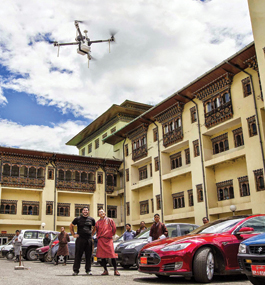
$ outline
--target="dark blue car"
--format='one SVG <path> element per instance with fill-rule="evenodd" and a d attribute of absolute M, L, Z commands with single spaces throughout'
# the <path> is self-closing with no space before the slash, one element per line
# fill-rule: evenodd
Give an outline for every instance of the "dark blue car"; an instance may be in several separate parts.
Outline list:
<path fill-rule="evenodd" d="M 248 278 L 252 284 L 257 285 L 265 284 L 265 233 L 257 235 L 242 242 L 239 247 L 238 260 L 242 273 L 246 274 Z"/>

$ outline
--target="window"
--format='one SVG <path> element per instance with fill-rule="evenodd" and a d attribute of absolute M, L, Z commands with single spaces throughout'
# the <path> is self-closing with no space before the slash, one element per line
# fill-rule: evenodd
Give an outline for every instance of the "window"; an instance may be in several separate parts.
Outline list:
<path fill-rule="evenodd" d="M 191 119 L 191 123 L 193 123 L 197 121 L 197 115 L 195 106 L 190 109 Z"/>
<path fill-rule="evenodd" d="M 34 167 L 30 167 L 29 170 L 29 178 L 36 178 L 36 168 Z"/>
<path fill-rule="evenodd" d="M 58 203 L 57 206 L 57 216 L 65 216 L 69 217 L 70 215 L 70 203 Z"/>
<path fill-rule="evenodd" d="M 187 191 L 188 193 L 189 204 L 190 208 L 192 206 L 194 206 L 193 194 L 193 190 L 192 189 Z"/>
<path fill-rule="evenodd" d="M 246 97 L 250 95 L 251 95 L 252 91 L 251 89 L 250 78 L 248 77 L 242 80 L 243 93 L 244 97 Z"/>
<path fill-rule="evenodd" d="M 234 143 L 235 147 L 238 147 L 244 145 L 244 141 L 243 136 L 242 127 L 241 127 L 239 128 L 238 128 L 234 130 L 233 129 Z"/>
<path fill-rule="evenodd" d="M 240 225 L 240 227 L 236 230 L 240 230 L 243 227 L 250 227 L 254 229 L 254 234 L 260 233 L 264 233 L 265 231 L 265 217 L 263 216 L 258 216 L 249 219 Z M 264 254 L 263 252 L 262 255 Z"/>
<path fill-rule="evenodd" d="M 147 178 L 147 166 L 146 166 L 139 168 L 139 180 L 143 180 Z"/>
<path fill-rule="evenodd" d="M 249 136 L 252 137 L 256 135 L 257 135 L 257 131 L 256 120 L 255 116 L 253 116 L 248 118 L 247 119 L 248 126 L 249 132 Z"/>
<path fill-rule="evenodd" d="M 103 184 L 103 172 L 98 172 L 97 175 L 97 183 L 99 184 Z"/>
<path fill-rule="evenodd" d="M 116 127 L 115 127 L 111 129 L 111 134 L 115 132 L 116 132 Z"/>
<path fill-rule="evenodd" d="M 149 214 L 149 207 L 148 200 L 144 200 L 146 201 L 141 201 L 140 204 L 140 215 Z"/>
<path fill-rule="evenodd" d="M 256 183 L 256 187 L 257 191 L 261 191 L 265 190 L 264 183 L 264 178 L 263 169 L 257 169 L 259 170 L 254 170 L 254 172 Z"/>
<path fill-rule="evenodd" d="M 104 133 L 102 136 L 102 140 L 105 138 L 107 137 L 107 133 Z M 106 144 L 104 143 L 106 142 L 102 141 L 102 144 Z"/>
<path fill-rule="evenodd" d="M 250 194 L 249 185 L 248 176 L 242 176 L 244 177 L 239 177 L 238 179 L 239 183 L 240 195 L 242 197 L 251 195 Z"/>
<path fill-rule="evenodd" d="M 11 168 L 9 164 L 4 164 L 3 167 L 3 175 L 6 176 L 10 176 L 10 172 Z"/>
<path fill-rule="evenodd" d="M 234 197 L 233 180 L 227 180 L 222 182 L 216 183 L 217 189 L 218 202 L 219 201 L 231 199 L 235 198 Z"/>
<path fill-rule="evenodd" d="M 117 218 L 117 206 L 107 206 L 107 217 L 112 218 Z"/>
<path fill-rule="evenodd" d="M 99 147 L 99 139 L 96 139 L 95 142 L 95 149 L 98 149 Z"/>
<path fill-rule="evenodd" d="M 182 166 L 182 161 L 181 152 L 179 152 L 175 154 L 170 156 L 171 168 L 171 170 L 175 169 Z"/>
<path fill-rule="evenodd" d="M 129 216 L 130 214 L 130 202 L 126 202 L 126 215 Z"/>
<path fill-rule="evenodd" d="M 92 151 L 92 144 L 91 142 L 88 146 L 88 153 L 91 153 Z"/>
<path fill-rule="evenodd" d="M 22 215 L 39 215 L 39 202 L 33 201 L 22 201 Z"/>
<path fill-rule="evenodd" d="M 97 217 L 98 215 L 99 217 L 98 212 L 101 208 L 102 210 L 104 205 L 102 204 L 97 204 Z"/>
<path fill-rule="evenodd" d="M 84 147 L 81 151 L 81 155 L 84 156 L 85 156 L 85 149 Z"/>
<path fill-rule="evenodd" d="M 54 180 L 54 169 L 49 167 L 48 168 L 48 175 L 47 179 L 50 180 Z"/>
<path fill-rule="evenodd" d="M 17 200 L 6 200 L 2 199 L 1 202 L 0 210 L 0 214 L 12 214 L 16 215 L 17 213 Z"/>
<path fill-rule="evenodd" d="M 18 177 L 19 175 L 19 167 L 16 165 L 12 165 L 11 174 L 11 176 Z"/>
<path fill-rule="evenodd" d="M 88 182 L 88 175 L 86 172 L 81 172 L 81 182 L 86 183 Z M 93 181 L 89 181 L 90 182 L 94 181 L 92 180 Z M 89 175 L 91 174 L 90 172 Z M 93 177 L 93 174 L 92 175 Z"/>
<path fill-rule="evenodd" d="M 46 201 L 46 215 L 53 215 L 53 201 Z"/>
<path fill-rule="evenodd" d="M 160 210 L 161 208 L 161 196 L 160 195 L 156 195 L 156 200 L 157 210 Z"/>
<path fill-rule="evenodd" d="M 60 169 L 59 171 L 58 169 L 58 180 L 64 180 L 64 171 Z"/>
<path fill-rule="evenodd" d="M 81 215 L 82 214 L 82 210 L 84 207 L 88 207 L 88 211 L 90 209 L 90 205 L 84 204 L 75 204 L 75 216 L 77 217 Z"/>
<path fill-rule="evenodd" d="M 147 156 L 148 151 L 147 148 L 147 144 L 146 133 L 145 133 L 135 138 L 132 142 L 132 159 L 135 161 L 143 158 Z"/>
<path fill-rule="evenodd" d="M 178 193 L 172 194 L 173 202 L 173 209 L 183 208 L 185 207 L 184 192 L 180 192 Z"/>
<path fill-rule="evenodd" d="M 76 182 L 80 182 L 80 172 L 79 171 L 75 171 L 74 174 L 74 181 Z"/>
<path fill-rule="evenodd" d="M 159 169 L 159 164 L 158 157 L 156 157 L 154 158 L 155 166 L 155 171 L 158 171 Z"/>
<path fill-rule="evenodd" d="M 200 185 L 196 185 L 197 195 L 197 199 L 198 203 L 201 202 L 203 202 L 203 193 L 202 184 L 198 184 Z"/>
<path fill-rule="evenodd" d="M 185 149 L 185 153 L 186 165 L 189 164 L 190 164 L 190 149 L 188 148 L 189 149 Z"/>
<path fill-rule="evenodd" d="M 228 137 L 228 133 L 226 133 L 211 139 L 212 142 L 213 154 L 217 154 L 223 152 L 227 150 L 229 150 Z"/>
<path fill-rule="evenodd" d="M 126 182 L 130 181 L 129 180 L 129 169 L 126 169 Z"/>
<path fill-rule="evenodd" d="M 129 155 L 128 144 L 126 144 L 125 147 L 125 156 L 127 157 Z"/>
<path fill-rule="evenodd" d="M 153 128 L 153 140 L 155 143 L 158 139 L 158 131 L 156 127 L 154 130 Z"/>
<path fill-rule="evenodd" d="M 199 143 L 199 142 L 200 141 L 197 140 L 193 141 L 194 156 L 195 157 L 200 156 Z"/>
<path fill-rule="evenodd" d="M 28 168 L 26 166 L 22 166 L 20 169 L 20 177 L 26 178 L 28 175 Z M 48 172 L 48 180 L 49 179 L 54 179 L 54 173 L 53 171 L 52 178 L 50 178 L 49 177 L 51 177 L 51 173 L 49 174 Z M 49 171 L 54 169 L 49 167 L 48 170 Z"/>
<path fill-rule="evenodd" d="M 152 177 L 152 163 L 150 163 L 150 177 Z"/>
<path fill-rule="evenodd" d="M 65 180 L 67 181 L 71 181 L 72 175 L 71 171 L 69 170 L 68 169 L 65 173 Z"/>

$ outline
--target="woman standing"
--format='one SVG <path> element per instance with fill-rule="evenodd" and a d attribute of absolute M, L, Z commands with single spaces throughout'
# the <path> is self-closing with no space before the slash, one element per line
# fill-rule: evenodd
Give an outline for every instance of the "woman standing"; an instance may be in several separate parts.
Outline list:
<path fill-rule="evenodd" d="M 59 256 L 64 256 L 64 264 L 62 265 L 66 265 L 67 257 L 69 254 L 68 246 L 68 242 L 70 241 L 69 235 L 65 232 L 65 228 L 63 227 L 61 227 L 61 232 L 58 236 L 59 243 L 59 247 L 57 253 L 56 261 L 55 261 L 54 265 L 58 265 Z"/>

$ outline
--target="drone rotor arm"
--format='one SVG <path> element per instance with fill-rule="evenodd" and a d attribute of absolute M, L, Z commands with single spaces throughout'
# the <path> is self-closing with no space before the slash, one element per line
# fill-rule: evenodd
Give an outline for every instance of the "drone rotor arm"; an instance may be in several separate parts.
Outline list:
<path fill-rule="evenodd" d="M 78 45 L 79 43 L 79 42 L 65 43 L 60 43 L 56 42 L 55 41 L 54 46 L 60 46 L 73 45 Z"/>

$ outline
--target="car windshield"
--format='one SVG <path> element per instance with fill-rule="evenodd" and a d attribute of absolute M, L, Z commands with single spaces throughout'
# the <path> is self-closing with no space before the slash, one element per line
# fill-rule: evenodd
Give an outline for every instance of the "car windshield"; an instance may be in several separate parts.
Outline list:
<path fill-rule="evenodd" d="M 245 218 L 238 218 L 236 219 L 232 218 L 234 219 L 221 220 L 223 219 L 219 220 L 209 223 L 208 223 L 196 229 L 189 234 L 197 234 L 214 233 L 221 233 L 225 232 L 229 230 L 233 227 L 238 223 L 244 219 Z"/>
<path fill-rule="evenodd" d="M 135 237 L 137 239 L 145 239 L 149 237 L 150 228 L 147 229 Z"/>

